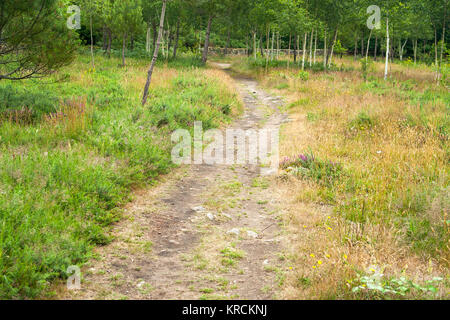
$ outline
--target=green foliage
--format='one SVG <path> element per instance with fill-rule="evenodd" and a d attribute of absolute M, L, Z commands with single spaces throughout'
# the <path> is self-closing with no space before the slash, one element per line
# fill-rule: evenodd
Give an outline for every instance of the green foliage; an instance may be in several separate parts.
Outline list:
<path fill-rule="evenodd" d="M 368 274 L 360 276 L 355 280 L 351 282 L 356 284 L 352 287 L 352 292 L 361 298 L 372 299 L 378 299 L 387 300 L 391 299 L 413 297 L 421 299 L 427 298 L 432 299 L 436 296 L 438 290 L 437 286 L 443 279 L 438 277 L 428 280 L 423 284 L 419 284 L 403 276 L 398 278 L 386 278 L 376 266 L 370 268 Z"/>
<path fill-rule="evenodd" d="M 338 39 L 335 44 L 334 51 L 337 55 L 341 55 L 341 56 L 347 53 L 348 49 L 344 48 L 342 45 L 340 40 Z"/>
<path fill-rule="evenodd" d="M 26 91 L 22 88 L 13 87 L 10 83 L 9 85 L 0 86 L 0 119 L 11 119 L 25 123 L 41 119 L 42 115 L 53 113 L 57 111 L 56 106 L 58 103 L 58 98 L 50 92 L 42 92 L 38 90 L 28 90 Z M 28 119 L 23 117 L 30 117 Z"/>
<path fill-rule="evenodd" d="M 330 161 L 325 161 L 317 158 L 311 153 L 306 155 L 302 154 L 291 158 L 288 157 L 282 160 L 280 167 L 295 175 L 303 177 L 307 177 L 312 179 L 321 184 L 330 186 L 339 178 L 342 173 L 343 169 L 341 164 Z"/>
<path fill-rule="evenodd" d="M 441 85 L 445 86 L 446 88 L 450 88 L 450 63 L 443 63 L 440 70 L 441 74 L 440 81 Z M 450 58 L 450 53 L 449 56 Z"/>
<path fill-rule="evenodd" d="M 262 69 L 266 68 L 266 58 L 258 56 L 257 59 L 251 58 L 248 59 L 249 66 L 252 68 L 257 68 Z M 287 67 L 287 61 L 279 60 L 271 60 L 269 59 L 268 63 L 267 61 L 267 65 L 270 69 L 271 68 Z"/>
<path fill-rule="evenodd" d="M 67 4 L 67 1 L 57 0 L 2 0 L 0 13 L 0 80 L 5 79 L 15 80 L 20 79 L 47 75 L 73 61 L 77 43 L 75 31 L 67 29 L 66 22 L 66 7 L 62 8 L 62 4 Z"/>
<path fill-rule="evenodd" d="M 364 81 L 367 81 L 370 74 L 374 72 L 374 67 L 373 62 L 369 57 L 367 60 L 364 58 L 362 59 L 360 59 L 361 66 L 361 70 Z"/>
<path fill-rule="evenodd" d="M 206 80 L 201 70 L 180 68 L 172 80 L 160 87 L 156 85 L 151 90 L 152 98 L 145 108 L 139 102 L 142 87 L 124 87 L 126 70 L 117 70 L 118 60 L 96 57 L 98 67 L 95 72 L 89 72 L 89 56 L 80 56 L 80 62 L 60 73 L 82 74 L 81 79 L 68 82 L 48 83 L 34 82 L 15 83 L 15 89 L 6 83 L 0 87 L 0 91 L 6 102 L 6 106 L 20 108 L 24 103 L 41 115 L 61 109 L 60 101 L 72 99 L 77 96 L 79 100 L 87 100 L 88 110 L 66 109 L 65 115 L 54 122 L 37 117 L 29 126 L 6 120 L 0 123 L 0 268 L 0 299 L 35 298 L 47 290 L 54 278 L 66 279 L 66 270 L 69 265 L 82 265 L 91 255 L 93 246 L 107 244 L 110 240 L 108 233 L 109 226 L 120 217 L 119 207 L 129 200 L 128 194 L 132 187 L 153 182 L 155 177 L 168 171 L 173 165 L 170 159 L 171 142 L 170 131 L 177 128 L 190 128 L 194 120 L 203 120 L 205 127 L 214 127 L 231 119 L 230 110 L 238 105 L 237 99 L 216 79 Z M 141 72 L 147 64 L 146 60 L 132 60 L 132 72 Z M 160 123 L 167 116 L 167 124 Z"/>
<path fill-rule="evenodd" d="M 240 250 L 233 248 L 227 247 L 220 251 L 222 258 L 221 263 L 225 266 L 234 266 L 237 262 L 239 260 L 243 258 L 244 256 L 244 252 Z"/>
<path fill-rule="evenodd" d="M 299 71 L 299 74 L 298 72 L 297 77 L 304 81 L 307 81 L 309 78 L 309 73 L 305 71 Z"/>
<path fill-rule="evenodd" d="M 141 0 L 129 0 L 125 1 L 114 1 L 112 7 L 112 14 L 114 18 L 112 25 L 114 31 L 125 36 L 134 34 L 139 31 L 143 30 L 143 22 L 142 13 Z"/>
<path fill-rule="evenodd" d="M 359 112 L 356 118 L 350 122 L 350 126 L 351 128 L 363 131 L 364 130 L 371 129 L 375 124 L 375 120 L 371 117 L 367 111 L 362 111 L 360 112 Z"/>
<path fill-rule="evenodd" d="M 279 85 L 275 86 L 275 88 L 280 90 L 289 88 L 289 84 L 287 83 L 280 83 Z"/>

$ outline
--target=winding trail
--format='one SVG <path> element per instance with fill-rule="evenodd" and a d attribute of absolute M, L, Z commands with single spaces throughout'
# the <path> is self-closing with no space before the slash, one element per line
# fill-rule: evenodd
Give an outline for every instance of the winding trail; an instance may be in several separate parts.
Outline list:
<path fill-rule="evenodd" d="M 271 188 L 273 177 L 260 176 L 261 167 L 245 165 L 225 166 L 193 165 L 177 169 L 156 186 L 136 193 L 134 201 L 125 208 L 124 218 L 114 229 L 115 240 L 109 245 L 96 250 L 99 258 L 91 262 L 83 271 L 82 289 L 63 293 L 64 299 L 275 299 L 284 278 L 285 262 L 283 255 L 284 241 L 277 191 Z M 238 129 L 278 128 L 285 118 L 278 108 L 282 105 L 281 99 L 268 94 L 258 86 L 257 82 L 249 79 L 235 78 L 245 105 L 244 115 L 231 126 Z M 230 65 L 212 64 L 217 68 L 227 69 Z"/>

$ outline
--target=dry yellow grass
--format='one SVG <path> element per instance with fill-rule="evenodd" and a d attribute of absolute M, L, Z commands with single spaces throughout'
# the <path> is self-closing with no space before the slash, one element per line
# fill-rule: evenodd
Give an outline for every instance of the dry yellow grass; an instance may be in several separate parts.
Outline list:
<path fill-rule="evenodd" d="M 286 220 L 291 235 L 293 267 L 284 290 L 284 297 L 289 299 L 354 298 L 351 289 L 358 274 L 375 265 L 383 269 L 387 278 L 405 276 L 419 284 L 436 276 L 445 277 L 441 284 L 439 297 L 446 298 L 445 284 L 449 279 L 449 227 L 447 222 L 449 209 L 448 198 L 449 157 L 447 137 L 439 133 L 439 126 L 449 110 L 442 100 L 415 101 L 406 97 L 408 89 L 401 89 L 402 81 L 413 81 L 410 90 L 419 93 L 425 90 L 444 90 L 435 87 L 433 71 L 422 67 L 391 66 L 393 81 L 388 82 L 382 93 L 372 90 L 363 81 L 356 62 L 351 59 L 337 60 L 336 65 L 354 66 L 355 71 L 310 74 L 309 81 L 301 81 L 293 71 L 275 70 L 259 78 L 262 83 L 272 88 L 282 83 L 288 83 L 288 90 L 277 90 L 288 99 L 291 121 L 283 128 L 280 149 L 280 156 L 291 156 L 311 150 L 316 157 L 342 163 L 345 174 L 331 188 L 312 181 L 291 177 L 279 182 L 279 187 L 285 195 L 288 214 Z M 424 250 L 417 250 L 407 236 L 409 219 L 414 219 L 415 206 L 423 201 L 432 203 L 417 211 L 417 218 L 432 222 L 426 236 L 448 241 L 438 248 L 431 245 Z M 376 63 L 374 77 L 382 76 L 382 63 Z M 352 214 L 366 221 L 350 221 Z M 369 118 L 370 124 L 358 120 L 361 116 Z M 420 123 L 425 117 L 427 125 Z"/>

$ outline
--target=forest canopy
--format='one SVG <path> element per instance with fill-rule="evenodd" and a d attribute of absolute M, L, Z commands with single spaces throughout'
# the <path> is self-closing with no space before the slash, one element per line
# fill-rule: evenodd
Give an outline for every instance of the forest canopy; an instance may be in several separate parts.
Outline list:
<path fill-rule="evenodd" d="M 68 1 L 54 0 L 5 0 L 0 3 L 0 79 L 18 80 L 45 75 L 73 61 L 77 43 L 77 34 L 66 27 L 66 21 Z"/>
<path fill-rule="evenodd" d="M 221 48 L 220 53 L 228 54 L 231 48 L 241 48 L 248 55 L 265 57 L 268 50 L 273 54 L 274 48 L 293 50 L 295 61 L 300 50 L 313 50 L 322 49 L 325 57 L 324 65 L 331 65 L 333 54 L 347 54 L 378 57 L 388 55 L 391 60 L 409 58 L 440 66 L 448 53 L 446 46 L 448 18 L 447 10 L 448 0 L 340 0 L 167 0 L 130 0 L 126 1 L 104 0 L 19 0 L 2 1 L 0 19 L 0 79 L 19 79 L 44 75 L 72 61 L 75 47 L 74 31 L 67 28 L 66 21 L 71 13 L 68 9 L 70 5 L 78 5 L 81 24 L 77 31 L 79 37 L 86 44 L 91 44 L 92 65 L 95 69 L 94 48 L 99 45 L 109 57 L 112 51 L 121 50 L 122 64 L 126 64 L 127 50 L 152 54 L 157 44 L 162 4 L 166 2 L 165 15 L 161 31 L 161 47 L 156 54 L 175 58 L 179 52 L 191 52 L 201 55 L 203 63 L 207 60 L 210 47 Z"/>

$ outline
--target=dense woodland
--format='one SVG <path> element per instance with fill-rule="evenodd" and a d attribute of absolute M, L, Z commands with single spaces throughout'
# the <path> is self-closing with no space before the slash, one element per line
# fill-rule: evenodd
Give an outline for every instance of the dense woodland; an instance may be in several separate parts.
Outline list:
<path fill-rule="evenodd" d="M 325 52 L 324 69 L 331 65 L 334 54 L 380 58 L 386 55 L 388 45 L 388 54 L 391 60 L 396 59 L 402 60 L 411 58 L 416 64 L 417 60 L 440 67 L 447 54 L 446 46 L 448 35 L 445 28 L 448 24 L 447 0 L 370 1 L 362 0 L 337 1 L 327 0 L 229 0 L 225 1 L 205 0 L 180 0 L 158 1 L 129 0 L 125 1 L 103 0 L 65 1 L 19 1 L 10 6 L 8 1 L 2 4 L 0 31 L 4 35 L 22 25 L 14 34 L 3 39 L 4 47 L 1 53 L 3 66 L 7 71 L 0 76 L 4 79 L 22 78 L 43 73 L 74 57 L 69 53 L 75 44 L 74 33 L 64 29 L 66 12 L 69 5 L 74 4 L 80 7 L 81 27 L 76 36 L 84 45 L 92 45 L 92 52 L 101 48 L 108 57 L 113 52 L 122 51 L 122 65 L 126 65 L 126 56 L 153 54 L 161 30 L 159 55 L 167 59 L 175 58 L 180 51 L 201 55 L 202 61 L 206 63 L 209 47 L 221 47 L 223 54 L 227 54 L 230 48 L 244 48 L 247 55 L 277 59 L 281 49 L 291 50 L 294 61 L 299 60 L 316 61 L 318 54 Z M 8 53 L 19 48 L 30 48 L 30 54 L 26 54 L 17 61 L 8 61 Z M 29 24 L 16 18 L 19 13 L 26 13 Z M 39 62 L 35 60 L 46 55 L 52 56 L 52 60 Z M 376 10 L 370 6 L 378 6 L 380 21 L 375 20 Z M 164 4 L 165 17 L 161 25 L 161 10 Z M 51 24 L 52 30 L 39 29 L 46 24 Z M 300 51 L 304 53 L 303 59 L 296 56 Z M 25 64 L 14 68 L 17 62 Z M 369 30 L 368 23 L 374 27 Z"/>

